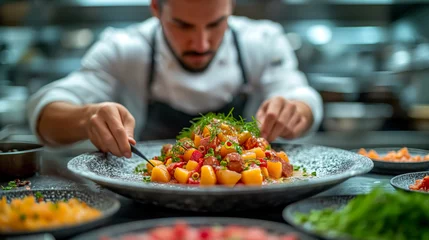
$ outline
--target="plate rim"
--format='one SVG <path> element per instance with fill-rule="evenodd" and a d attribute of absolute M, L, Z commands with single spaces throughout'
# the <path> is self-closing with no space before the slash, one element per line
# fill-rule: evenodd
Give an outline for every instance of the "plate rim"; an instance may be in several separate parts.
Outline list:
<path fill-rule="evenodd" d="M 354 198 L 365 195 L 367 194 L 341 194 L 339 195 L 334 195 L 324 196 L 312 197 L 295 202 L 285 207 L 282 212 L 282 217 L 284 221 L 285 221 L 292 226 L 301 231 L 305 233 L 319 238 L 321 237 L 324 239 L 333 239 L 331 240 L 343 239 L 341 236 L 339 236 L 335 238 L 332 237 L 327 234 L 320 234 L 314 231 L 312 231 L 298 224 L 292 219 L 289 220 L 289 216 L 292 216 L 292 208 L 294 208 L 300 204 L 310 201 L 325 200 L 332 201 L 333 198 L 349 198 L 348 202 L 349 201 Z M 344 239 L 349 239 L 350 238 L 346 238 Z"/>
<path fill-rule="evenodd" d="M 204 217 L 199 216 L 193 217 L 186 216 L 184 217 L 173 217 L 157 218 L 142 220 L 136 220 L 107 226 L 80 234 L 71 238 L 70 240 L 81 240 L 86 239 L 89 237 L 101 236 L 99 234 L 105 230 L 109 229 L 109 232 L 119 232 L 120 235 L 121 229 L 128 232 L 141 230 L 141 228 L 153 228 L 158 225 L 165 224 L 169 226 L 173 225 L 177 221 L 183 221 L 187 222 L 191 226 L 202 221 L 202 225 L 210 225 L 205 223 L 211 222 L 216 223 L 220 223 L 220 225 L 227 225 L 252 226 L 262 226 L 263 229 L 267 230 L 268 228 L 275 229 L 287 229 L 293 231 L 290 233 L 295 233 L 299 235 L 303 235 L 309 238 L 314 238 L 313 236 L 296 228 L 292 226 L 287 224 L 284 220 L 281 222 L 259 219 L 252 218 L 234 217 L 214 217 L 210 216 Z M 110 234 L 105 234 L 108 236 Z"/>
<path fill-rule="evenodd" d="M 339 181 L 344 181 L 352 177 L 364 174 L 370 172 L 374 166 L 374 164 L 370 158 L 360 155 L 358 159 L 361 160 L 354 165 L 363 166 L 369 165 L 368 167 L 341 173 L 320 178 L 309 179 L 304 181 L 300 181 L 284 184 L 275 184 L 259 187 L 245 186 L 247 187 L 234 188 L 218 186 L 209 188 L 198 188 L 184 187 L 172 188 L 166 187 L 161 184 L 145 183 L 141 182 L 141 183 L 119 180 L 100 176 L 91 172 L 81 171 L 78 169 L 74 169 L 72 164 L 81 156 L 86 155 L 94 157 L 106 154 L 99 152 L 87 152 L 71 159 L 67 164 L 67 168 L 72 172 L 95 182 L 100 183 L 105 186 L 116 187 L 120 186 L 121 188 L 128 189 L 137 189 L 147 191 L 152 191 L 166 193 L 176 192 L 185 193 L 191 195 L 199 195 L 202 193 L 209 195 L 222 195 L 226 193 L 231 194 L 245 194 L 260 193 L 261 191 L 284 191 L 286 188 L 291 190 L 303 187 L 332 184 Z M 319 145 L 309 144 L 294 144 L 274 143 L 271 145 L 278 145 L 301 146 L 307 146 L 320 147 L 348 152 L 348 150 Z M 155 141 L 139 142 L 139 144 L 157 144 L 168 141 L 166 140 L 157 140 Z"/>
<path fill-rule="evenodd" d="M 423 191 L 412 190 L 408 188 L 404 188 L 400 186 L 393 182 L 397 179 L 408 175 L 415 174 L 425 174 L 429 175 L 429 170 L 426 171 L 412 172 L 410 172 L 406 173 L 395 176 L 391 178 L 389 182 L 391 186 L 395 188 L 396 189 L 409 192 L 416 193 L 429 194 L 429 192 Z"/>
<path fill-rule="evenodd" d="M 394 162 L 378 160 L 370 158 L 372 161 L 386 165 L 395 165 L 404 164 L 411 165 L 428 164 L 429 166 L 429 160 L 425 160 L 418 162 Z M 378 148 L 364 148 L 362 149 L 369 150 L 373 150 L 377 151 L 377 149 L 380 150 L 384 150 L 391 149 L 389 150 L 397 149 L 399 150 L 404 147 L 382 147 Z M 406 148 L 410 151 L 417 151 L 426 152 L 426 155 L 429 154 L 429 150 L 424 149 L 412 148 Z M 356 153 L 360 148 L 356 149 L 350 149 L 349 151 Z"/>
<path fill-rule="evenodd" d="M 63 227 L 51 228 L 47 228 L 35 231 L 6 232 L 0 232 L 0 237 L 12 237 L 26 235 L 24 236 L 32 235 L 43 234 L 47 233 L 54 234 L 61 231 L 67 231 L 75 229 L 92 224 L 95 224 L 102 221 L 110 218 L 118 212 L 121 206 L 120 201 L 117 199 L 102 193 L 98 194 L 89 190 L 73 189 L 47 189 L 41 188 L 43 189 L 38 189 L 22 190 L 24 189 L 16 190 L 12 190 L 0 192 L 4 196 L 3 194 L 14 193 L 21 193 L 25 194 L 27 192 L 43 192 L 41 191 L 50 192 L 56 191 L 69 192 L 78 192 L 88 194 L 92 194 L 103 197 L 103 198 L 108 199 L 113 203 L 111 208 L 104 212 L 102 216 L 93 220 L 82 223 L 72 225 Z"/>

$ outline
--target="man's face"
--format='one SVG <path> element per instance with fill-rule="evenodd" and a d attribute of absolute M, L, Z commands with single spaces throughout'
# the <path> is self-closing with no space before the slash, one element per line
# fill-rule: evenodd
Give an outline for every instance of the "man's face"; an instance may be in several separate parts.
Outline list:
<path fill-rule="evenodd" d="M 151 5 L 155 15 L 159 18 L 162 25 L 165 36 L 174 53 L 184 67 L 191 71 L 198 72 L 204 71 L 208 66 L 213 58 L 221 43 L 225 32 L 228 26 L 227 21 L 232 12 L 232 0 L 169 0 L 162 6 Z"/>

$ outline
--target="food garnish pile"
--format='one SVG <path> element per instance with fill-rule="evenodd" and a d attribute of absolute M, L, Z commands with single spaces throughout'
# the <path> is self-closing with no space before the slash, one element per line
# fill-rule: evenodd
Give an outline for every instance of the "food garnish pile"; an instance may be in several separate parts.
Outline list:
<path fill-rule="evenodd" d="M 152 229 L 145 233 L 134 233 L 126 234 L 118 238 L 100 237 L 100 240 L 142 240 L 162 239 L 163 240 L 241 240 L 295 240 L 299 240 L 299 237 L 295 233 L 285 234 L 276 234 L 267 232 L 265 229 L 259 227 L 253 226 L 246 227 L 237 225 L 221 226 L 193 227 L 183 222 L 179 222 L 172 226 L 162 226 Z"/>
<path fill-rule="evenodd" d="M 294 218 L 297 223 L 304 224 L 321 234 L 328 234 L 332 236 L 341 237 L 348 236 L 354 239 L 377 240 L 398 240 L 421 239 L 429 239 L 429 228 L 426 226 L 429 221 L 429 198 L 424 194 L 408 193 L 404 191 L 388 192 L 379 187 L 373 190 L 368 195 L 360 195 L 350 200 L 344 208 L 337 210 L 330 208 L 319 210 L 313 210 L 309 213 L 297 213 Z"/>
<path fill-rule="evenodd" d="M 422 179 L 418 179 L 414 184 L 409 186 L 409 189 L 412 190 L 420 191 L 424 191 L 428 192 L 429 190 L 429 175 L 427 176 L 426 176 Z"/>
<path fill-rule="evenodd" d="M 89 206 L 85 203 L 74 198 L 67 200 L 53 202 L 51 201 L 44 201 L 43 195 L 38 192 L 34 196 L 30 195 L 23 198 L 14 198 L 8 204 L 6 197 L 3 197 L 0 201 L 0 232 L 34 231 L 51 228 L 63 227 L 82 223 L 93 220 L 100 217 L 102 213 L 98 210 Z"/>
<path fill-rule="evenodd" d="M 357 152 L 360 154 L 369 158 L 376 160 L 391 162 L 412 162 L 429 161 L 429 154 L 425 156 L 421 156 L 419 155 L 413 156 L 409 153 L 408 148 L 404 147 L 398 151 L 391 151 L 389 152 L 385 155 L 379 155 L 375 150 L 371 149 L 370 151 L 366 151 L 366 150 L 362 148 Z"/>
<path fill-rule="evenodd" d="M 260 133 L 256 120 L 247 123 L 243 118 L 238 119 L 234 118 L 231 112 L 227 115 L 210 113 L 194 120 L 190 128 L 183 129 L 174 145 L 166 143 L 161 150 L 161 155 L 157 156 L 150 160 L 154 167 L 147 163 L 139 164 L 134 171 L 143 175 L 144 181 L 149 182 L 167 183 L 190 184 L 203 186 L 222 185 L 232 187 L 240 184 L 257 186 L 284 182 L 294 176 L 307 177 L 316 176 L 316 172 L 308 173 L 305 169 L 291 164 L 287 155 L 284 151 L 275 151 L 265 139 L 260 137 Z"/>

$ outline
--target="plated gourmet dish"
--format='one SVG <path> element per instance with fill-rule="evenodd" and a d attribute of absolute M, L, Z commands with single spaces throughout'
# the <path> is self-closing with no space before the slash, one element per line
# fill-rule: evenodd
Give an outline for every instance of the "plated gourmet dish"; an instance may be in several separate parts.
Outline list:
<path fill-rule="evenodd" d="M 308 173 L 306 169 L 291 165 L 287 154 L 283 151 L 275 151 L 265 139 L 261 138 L 256 120 L 247 123 L 242 119 L 238 120 L 232 117 L 231 113 L 227 115 L 210 113 L 197 119 L 190 128 L 184 129 L 180 134 L 175 144 L 164 144 L 159 155 L 150 160 L 154 166 L 148 163 L 143 163 L 136 167 L 135 172 L 143 175 L 143 180 L 149 182 L 185 184 L 206 186 L 217 185 L 234 186 L 238 184 L 249 185 L 263 185 L 290 181 L 291 177 L 309 177 L 316 176 L 316 172 Z"/>
<path fill-rule="evenodd" d="M 375 160 L 391 162 L 414 162 L 429 161 L 429 154 L 427 155 L 411 155 L 409 151 L 408 152 L 408 148 L 404 147 L 398 151 L 389 151 L 387 154 L 383 155 L 378 154 L 375 150 L 372 149 L 368 151 L 365 149 L 361 148 L 358 152 L 360 154 Z"/>
<path fill-rule="evenodd" d="M 253 239 L 264 240 L 297 240 L 301 239 L 297 235 L 292 233 L 288 234 L 279 234 L 271 233 L 264 229 L 257 227 L 233 225 L 225 226 L 220 226 L 198 227 L 188 225 L 186 222 L 179 222 L 172 226 L 157 227 L 144 233 L 134 233 L 124 234 L 123 236 L 115 238 L 107 237 L 100 237 L 100 240 L 131 240 L 135 239 L 144 240 L 160 239 L 167 240 L 180 240 L 184 239 L 189 240 L 198 240 L 202 239 L 207 240 L 227 240 L 231 239 L 238 240 L 249 240 Z"/>
<path fill-rule="evenodd" d="M 425 194 L 412 194 L 402 191 L 390 192 L 380 188 L 376 188 L 366 195 L 359 195 L 355 197 L 349 196 L 322 197 L 318 199 L 309 199 L 299 202 L 288 207 L 291 214 L 285 217 L 295 225 L 306 231 L 312 232 L 330 239 L 356 239 L 375 240 L 426 239 L 429 234 L 429 228 L 426 227 L 429 220 L 429 200 Z"/>
<path fill-rule="evenodd" d="M 75 198 L 59 201 L 45 201 L 44 196 L 38 192 L 36 194 L 26 196 L 22 198 L 13 198 L 9 203 L 4 196 L 0 201 L 0 233 L 28 231 L 35 231 L 60 227 L 70 226 L 87 222 L 99 218 L 102 214 L 100 211 Z"/>
<path fill-rule="evenodd" d="M 424 191 L 429 191 L 429 175 L 428 175 L 424 177 L 424 178 L 416 180 L 417 181 L 413 184 L 409 186 L 410 191 L 411 190 Z"/>

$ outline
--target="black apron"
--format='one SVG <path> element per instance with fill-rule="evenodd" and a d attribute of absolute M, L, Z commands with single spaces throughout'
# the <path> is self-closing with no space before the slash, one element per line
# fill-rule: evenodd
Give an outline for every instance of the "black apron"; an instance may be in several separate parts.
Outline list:
<path fill-rule="evenodd" d="M 190 127 L 190 121 L 197 117 L 202 116 L 199 114 L 197 115 L 190 115 L 172 108 L 167 104 L 154 100 L 150 97 L 148 104 L 146 123 L 140 135 L 140 140 L 143 141 L 161 139 L 174 139 L 184 127 Z M 240 115 L 243 116 L 245 106 L 248 98 L 247 94 L 241 92 L 233 98 L 231 102 L 228 103 L 220 109 L 209 112 L 227 114 L 234 108 L 233 114 L 236 118 Z M 151 60 L 148 74 L 148 83 L 147 85 L 149 93 L 154 80 L 156 68 L 155 56 L 156 52 L 156 36 L 157 26 L 152 34 L 151 43 L 152 47 L 151 52 Z M 248 83 L 246 73 L 236 32 L 230 27 L 238 56 L 238 62 L 243 80 L 244 85 Z M 200 114 L 206 114 L 206 112 L 204 112 Z"/>

